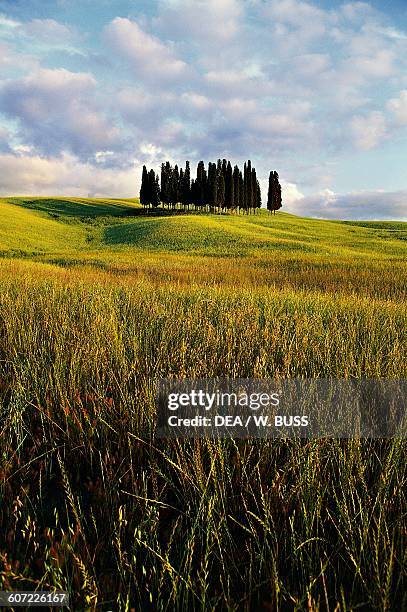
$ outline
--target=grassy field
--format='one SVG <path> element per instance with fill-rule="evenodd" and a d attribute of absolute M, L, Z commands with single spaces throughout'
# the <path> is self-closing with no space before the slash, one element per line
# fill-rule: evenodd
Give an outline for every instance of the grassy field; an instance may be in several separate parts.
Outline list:
<path fill-rule="evenodd" d="M 406 610 L 406 445 L 404 440 L 340 440 L 164 441 L 155 439 L 154 385 L 159 377 L 406 377 L 406 226 L 400 223 L 330 222 L 296 217 L 288 214 L 143 216 L 136 201 L 21 198 L 0 199 L 0 586 L 4 589 L 57 587 L 72 592 L 73 609 L 133 610 Z"/>

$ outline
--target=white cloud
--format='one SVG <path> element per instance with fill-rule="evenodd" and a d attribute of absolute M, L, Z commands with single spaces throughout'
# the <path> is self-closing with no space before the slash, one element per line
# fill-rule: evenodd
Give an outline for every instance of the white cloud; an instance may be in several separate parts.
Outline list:
<path fill-rule="evenodd" d="M 166 45 L 157 38 L 143 31 L 137 22 L 124 18 L 117 17 L 105 28 L 104 38 L 114 51 L 121 57 L 125 59 L 137 75 L 148 81 L 157 83 L 157 78 L 159 84 L 163 81 L 168 82 L 177 81 L 188 76 L 188 67 L 186 63 L 178 58 L 174 50 L 170 46 Z"/>
<path fill-rule="evenodd" d="M 10 141 L 10 131 L 0 125 L 0 151 L 6 151 L 10 149 L 9 143 Z"/>
<path fill-rule="evenodd" d="M 303 29 L 308 27 L 310 32 L 317 27 L 318 31 L 324 31 L 326 23 L 329 21 L 329 13 L 321 9 L 310 3 L 299 0 L 271 0 L 268 4 L 266 8 L 267 13 L 274 19 L 282 23 L 287 24 L 292 27 Z"/>
<path fill-rule="evenodd" d="M 368 16 L 372 15 L 373 11 L 371 5 L 366 2 L 346 2 L 340 7 L 340 11 L 345 18 L 350 21 L 361 20 L 365 21 Z"/>
<path fill-rule="evenodd" d="M 378 111 L 373 111 L 365 116 L 354 116 L 350 123 L 351 134 L 352 134 L 354 145 L 361 150 L 369 150 L 374 148 L 383 141 L 386 135 L 386 120 L 382 112 Z"/>
<path fill-rule="evenodd" d="M 95 155 L 95 159 L 96 163 L 101 164 L 105 163 L 105 162 L 110 160 L 116 154 L 112 151 L 107 151 L 97 151 Z"/>
<path fill-rule="evenodd" d="M 296 202 L 304 198 L 304 194 L 303 194 L 295 183 L 287 182 L 281 179 L 282 192 L 284 200 L 284 208 L 289 211 L 291 206 L 295 205 Z M 264 190 L 264 196 L 266 197 L 267 192 L 268 191 Z"/>
<path fill-rule="evenodd" d="M 290 181 L 286 189 L 293 201 L 301 195 L 296 183 L 313 192 L 333 184 L 337 168 L 350 152 L 371 150 L 397 137 L 407 121 L 406 99 L 407 37 L 400 24 L 391 25 L 390 19 L 366 2 L 336 3 L 336 8 L 314 0 L 153 0 L 153 9 L 143 14 L 139 7 L 133 8 L 137 18 L 116 17 L 101 30 L 102 49 L 97 31 L 91 40 L 84 32 L 52 19 L 33 19 L 24 23 L 0 17 L 0 52 L 0 76 L 7 77 L 0 85 L 0 111 L 5 115 L 10 134 L 0 140 L 3 153 L 18 146 L 19 154 L 34 158 L 35 154 L 55 159 L 66 151 L 93 164 L 101 172 L 126 167 L 135 150 L 140 158 L 159 164 L 161 158 L 198 160 L 227 156 L 240 162 L 249 156 L 266 173 L 271 165 Z M 61 53 L 78 45 L 83 55 Z M 331 162 L 329 173 L 312 170 Z M 93 18 L 89 0 L 85 8 Z"/>
<path fill-rule="evenodd" d="M 9 43 L 1 42 L 0 40 L 0 78 L 15 74 L 16 71 L 37 70 L 39 66 L 38 60 L 31 55 L 17 52 Z"/>
<path fill-rule="evenodd" d="M 75 39 L 77 37 L 73 29 L 53 19 L 35 19 L 31 21 L 23 24 L 19 26 L 23 34 L 41 42 L 41 44 L 46 43 L 55 43 L 60 45 L 64 42 L 68 42 Z"/>
<path fill-rule="evenodd" d="M 387 104 L 387 108 L 393 113 L 397 124 L 402 126 L 407 124 L 407 90 L 402 90 L 398 98 L 394 98 L 389 100 Z"/>
<path fill-rule="evenodd" d="M 0 175 L 2 179 L 0 185 L 0 194 L 5 196 L 16 195 L 58 195 L 82 197 L 137 197 L 137 186 L 140 180 L 140 171 L 139 164 L 125 170 L 102 168 L 92 164 L 81 162 L 76 156 L 65 154 L 58 158 L 46 159 L 39 156 L 0 154 Z"/>
<path fill-rule="evenodd" d="M 44 153 L 54 153 L 69 149 L 76 153 L 85 155 L 118 142 L 119 132 L 97 107 L 95 100 L 96 80 L 90 73 L 75 73 L 62 69 L 39 69 L 28 76 L 4 81 L 0 86 L 0 110 L 10 117 L 19 121 L 21 139 L 26 144 L 31 144 Z"/>
<path fill-rule="evenodd" d="M 289 212 L 299 215 L 328 219 L 358 220 L 396 220 L 407 221 L 407 190 L 394 192 L 376 191 L 370 191 L 342 194 L 337 194 L 327 189 L 319 193 L 285 202 L 283 190 L 283 202 L 287 204 L 284 208 Z"/>
<path fill-rule="evenodd" d="M 203 42 L 207 47 L 217 43 L 229 42 L 238 35 L 243 14 L 243 3 L 239 0 L 161 0 L 159 16 L 154 21 L 154 25 L 159 31 L 169 35 L 173 38 L 192 39 L 194 44 Z"/>
<path fill-rule="evenodd" d="M 347 78 L 359 82 L 363 83 L 368 79 L 381 79 L 389 77 L 393 74 L 395 70 L 394 66 L 395 54 L 392 50 L 386 49 L 382 49 L 370 55 L 366 54 L 362 55 L 355 54 L 350 56 L 343 64 L 343 69 L 346 73 Z"/>
<path fill-rule="evenodd" d="M 20 22 L 10 18 L 3 14 L 0 14 L 0 30 L 13 30 L 21 25 Z"/>

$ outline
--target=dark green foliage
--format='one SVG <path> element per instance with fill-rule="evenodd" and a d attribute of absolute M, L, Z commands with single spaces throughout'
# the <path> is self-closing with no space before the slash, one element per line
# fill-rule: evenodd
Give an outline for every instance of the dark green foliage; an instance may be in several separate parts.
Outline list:
<path fill-rule="evenodd" d="M 157 207 L 160 202 L 160 194 L 159 181 L 158 176 L 156 176 L 155 172 L 152 168 L 148 173 L 146 166 L 143 166 L 142 176 L 142 180 L 140 192 L 140 202 L 144 207 L 152 205 L 153 207 Z"/>
<path fill-rule="evenodd" d="M 140 191 L 140 203 L 145 207 L 149 203 L 148 184 L 148 173 L 145 165 L 143 165 L 142 176 L 141 186 Z"/>
<path fill-rule="evenodd" d="M 197 199 L 196 204 L 201 207 L 206 206 L 207 190 L 207 175 L 204 162 L 200 161 L 197 167 L 197 177 L 195 183 L 197 195 Z"/>
<path fill-rule="evenodd" d="M 225 177 L 225 207 L 230 210 L 233 206 L 234 198 L 233 175 L 232 168 L 230 161 L 227 162 Z"/>
<path fill-rule="evenodd" d="M 171 178 L 171 167 L 169 162 L 163 163 L 161 167 L 161 201 L 165 204 L 169 205 L 170 200 Z"/>
<path fill-rule="evenodd" d="M 223 173 L 221 172 L 218 176 L 218 183 L 217 190 L 218 204 L 219 208 L 223 209 L 225 206 L 225 181 Z"/>
<path fill-rule="evenodd" d="M 262 201 L 261 200 L 261 190 L 260 185 L 258 179 L 256 182 L 256 195 L 257 193 L 256 202 L 256 206 L 257 208 L 261 208 Z"/>
<path fill-rule="evenodd" d="M 140 192 L 140 202 L 145 206 L 151 205 L 155 207 L 161 202 L 174 210 L 179 203 L 186 210 L 191 204 L 197 209 L 213 210 L 244 211 L 248 214 L 254 212 L 261 207 L 261 191 L 255 168 L 252 165 L 250 160 L 244 163 L 243 175 L 237 164 L 232 168 L 231 162 L 225 159 L 219 159 L 215 162 L 209 162 L 207 170 L 204 161 L 200 161 L 197 165 L 196 178 L 191 180 L 190 163 L 186 161 L 185 169 L 179 169 L 178 165 L 172 167 L 169 161 L 161 164 L 161 190 L 158 181 L 158 177 L 151 169 L 149 173 L 143 165 L 142 182 Z M 269 210 L 278 210 L 281 206 L 281 189 L 277 172 L 270 172 L 267 206 Z"/>
<path fill-rule="evenodd" d="M 240 209 L 244 209 L 245 203 L 244 181 L 243 176 L 241 171 L 239 171 L 239 207 Z"/>
<path fill-rule="evenodd" d="M 184 206 L 184 208 L 190 204 L 192 200 L 191 199 L 191 185 L 190 170 L 190 166 L 189 161 L 186 161 L 186 166 L 181 179 L 181 202 Z"/>
<path fill-rule="evenodd" d="M 237 165 L 235 165 L 233 171 L 233 207 L 234 209 L 239 208 L 240 196 L 240 173 L 239 169 Z"/>
<path fill-rule="evenodd" d="M 218 206 L 218 195 L 217 172 L 217 168 L 215 163 L 209 162 L 208 169 L 208 200 L 211 207 L 215 207 Z"/>
<path fill-rule="evenodd" d="M 269 184 L 268 193 L 267 208 L 270 212 L 274 212 L 282 207 L 281 185 L 280 185 L 278 172 L 274 171 L 271 171 L 269 177 Z"/>
<path fill-rule="evenodd" d="M 154 207 L 158 206 L 160 202 L 159 181 L 158 177 L 155 173 L 153 169 L 148 174 L 148 203 Z"/>

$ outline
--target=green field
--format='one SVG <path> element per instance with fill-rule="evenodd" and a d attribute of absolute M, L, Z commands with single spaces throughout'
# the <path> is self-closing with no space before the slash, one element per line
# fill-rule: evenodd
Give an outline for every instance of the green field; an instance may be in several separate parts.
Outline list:
<path fill-rule="evenodd" d="M 5 198 L 0 200 L 0 588 L 57 587 L 73 593 L 74 609 L 165 610 L 401 610 L 406 607 L 406 446 L 404 440 L 346 440 L 160 441 L 155 439 L 154 388 L 159 377 L 406 377 L 406 225 L 398 222 L 379 223 L 324 221 L 262 211 L 257 215 L 145 214 L 135 200 Z"/>

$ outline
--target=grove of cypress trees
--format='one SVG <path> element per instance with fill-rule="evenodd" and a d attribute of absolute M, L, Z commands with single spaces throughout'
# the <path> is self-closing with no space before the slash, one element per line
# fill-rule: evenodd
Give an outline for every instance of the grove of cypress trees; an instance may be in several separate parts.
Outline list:
<path fill-rule="evenodd" d="M 231 162 L 225 159 L 218 159 L 217 162 L 209 162 L 207 171 L 203 160 L 197 164 L 196 178 L 191 180 L 190 163 L 186 161 L 185 170 L 176 164 L 173 168 L 168 161 L 161 164 L 161 190 L 159 186 L 158 175 L 152 170 L 148 171 L 145 165 L 143 166 L 140 193 L 140 202 L 145 207 L 151 205 L 155 207 L 161 202 L 174 210 L 179 203 L 185 211 L 192 203 L 196 209 L 217 210 L 242 211 L 247 214 L 256 213 L 257 209 L 261 207 L 261 193 L 260 186 L 255 169 L 250 160 L 244 163 L 243 173 L 236 164 L 232 169 Z M 268 210 L 274 212 L 282 207 L 281 188 L 277 171 L 271 171 L 269 177 L 269 185 L 267 203 Z"/>

